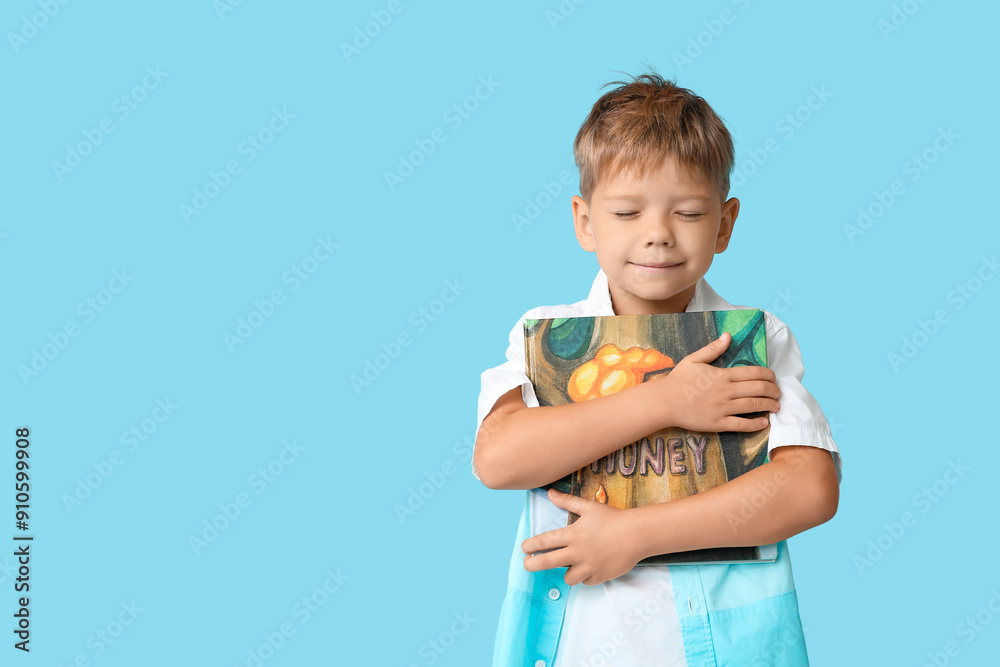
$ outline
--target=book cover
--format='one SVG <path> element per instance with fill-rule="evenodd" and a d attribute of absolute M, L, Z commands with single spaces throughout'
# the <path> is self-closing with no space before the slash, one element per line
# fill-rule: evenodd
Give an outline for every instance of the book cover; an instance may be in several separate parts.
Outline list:
<path fill-rule="evenodd" d="M 764 313 L 758 309 L 665 314 L 537 319 L 525 321 L 526 370 L 541 406 L 581 402 L 614 393 L 670 372 L 679 361 L 728 331 L 733 338 L 727 350 L 711 364 L 716 366 L 767 365 Z M 699 493 L 735 478 L 766 461 L 769 427 L 757 432 L 697 432 L 671 426 L 648 435 L 547 486 L 624 509 L 668 501 Z M 757 547 L 726 547 L 666 554 L 644 559 L 639 564 L 719 563 L 775 560 L 777 553 L 776 544 Z M 579 517 L 570 512 L 568 524 Z"/>

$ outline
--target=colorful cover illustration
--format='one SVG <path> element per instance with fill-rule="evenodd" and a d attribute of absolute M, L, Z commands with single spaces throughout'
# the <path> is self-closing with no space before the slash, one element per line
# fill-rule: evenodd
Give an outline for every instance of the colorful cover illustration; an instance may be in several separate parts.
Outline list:
<path fill-rule="evenodd" d="M 669 372 L 682 358 L 712 342 L 726 330 L 733 336 L 729 347 L 712 365 L 720 367 L 747 365 L 767 366 L 764 314 L 760 309 L 737 309 L 733 310 L 666 314 L 539 319 L 525 321 L 526 370 L 541 406 L 580 402 L 611 394 Z M 671 427 L 652 433 L 547 486 L 623 509 L 688 497 L 730 480 L 767 461 L 768 428 L 755 432 L 698 432 Z M 663 564 L 773 561 L 777 554 L 776 544 L 759 547 L 716 548 L 662 555 L 642 560 L 639 564 Z M 570 512 L 569 524 L 579 517 Z"/>

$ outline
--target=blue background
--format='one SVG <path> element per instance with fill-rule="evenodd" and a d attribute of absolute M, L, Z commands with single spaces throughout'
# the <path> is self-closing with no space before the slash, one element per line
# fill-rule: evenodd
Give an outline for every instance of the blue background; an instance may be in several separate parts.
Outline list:
<path fill-rule="evenodd" d="M 996 151 L 997 5 L 983 2 L 699 3 L 399 3 L 274 2 L 129 4 L 15 0 L 3 9 L 3 217 L 0 228 L 3 329 L 0 538 L 13 549 L 14 428 L 31 427 L 32 653 L 13 650 L 14 559 L 0 557 L 3 664 L 202 665 L 270 665 L 488 665 L 523 492 L 486 490 L 469 473 L 480 371 L 502 362 L 509 330 L 527 308 L 584 299 L 598 265 L 574 242 L 569 203 L 578 183 L 571 150 L 575 133 L 606 84 L 650 66 L 706 98 L 733 132 L 738 157 L 733 192 L 743 203 L 732 243 L 706 277 L 728 301 L 771 309 L 789 325 L 803 347 L 807 385 L 827 413 L 845 460 L 842 499 L 836 519 L 789 541 L 812 664 L 927 664 L 984 665 L 1000 648 L 1000 576 L 995 566 L 997 437 L 994 338 L 1000 280 L 984 280 L 1000 242 L 992 191 Z M 442 138 L 399 183 L 385 178 L 432 136 Z M 550 202 L 542 196 L 565 169 L 573 178 Z M 904 190 L 880 210 L 876 205 L 897 179 Z M 543 205 L 530 224 L 516 225 L 532 200 Z M 852 236 L 861 207 L 879 214 Z M 138 447 L 122 434 L 147 428 Z M 926 153 L 927 169 L 914 171 L 912 158 Z M 255 322 L 234 344 L 241 318 Z M 979 631 L 959 625 L 979 613 Z"/>

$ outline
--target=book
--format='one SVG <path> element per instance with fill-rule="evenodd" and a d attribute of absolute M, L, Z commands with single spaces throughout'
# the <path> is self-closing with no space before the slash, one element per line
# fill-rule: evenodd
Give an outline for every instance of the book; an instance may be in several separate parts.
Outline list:
<path fill-rule="evenodd" d="M 541 407 L 596 399 L 669 373 L 684 357 L 728 332 L 733 336 L 728 349 L 711 364 L 718 367 L 767 364 L 764 312 L 756 309 L 663 314 L 534 319 L 524 321 L 526 369 Z M 673 500 L 702 492 L 733 479 L 766 462 L 769 427 L 757 432 L 697 432 L 671 426 L 647 435 L 546 486 L 623 509 Z M 724 547 L 659 555 L 641 560 L 638 565 L 709 563 L 772 562 L 777 557 L 777 544 L 748 547 Z M 580 518 L 571 512 L 567 524 Z M 762 416 L 768 413 L 741 416 Z"/>

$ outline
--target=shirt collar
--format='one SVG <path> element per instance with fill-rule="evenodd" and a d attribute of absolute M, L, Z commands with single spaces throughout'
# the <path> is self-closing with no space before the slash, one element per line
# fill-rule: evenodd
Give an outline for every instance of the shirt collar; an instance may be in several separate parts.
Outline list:
<path fill-rule="evenodd" d="M 686 307 L 685 312 L 701 312 L 721 310 L 731 310 L 735 307 L 723 299 L 713 290 L 703 277 L 696 283 L 694 295 Z M 599 270 L 593 284 L 587 301 L 593 305 L 604 315 L 614 315 L 606 274 L 601 270 Z"/>

